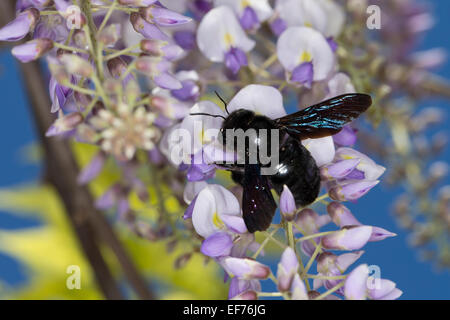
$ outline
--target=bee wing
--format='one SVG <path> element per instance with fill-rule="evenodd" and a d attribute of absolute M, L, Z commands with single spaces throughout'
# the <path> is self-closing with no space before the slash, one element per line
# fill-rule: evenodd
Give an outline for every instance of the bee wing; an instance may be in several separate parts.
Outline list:
<path fill-rule="evenodd" d="M 314 138 L 320 138 L 338 133 L 344 125 L 352 121 L 369 108 L 372 103 L 372 99 L 369 95 L 356 93 L 338 96 L 307 108 L 298 112 L 280 118 L 274 121 L 280 129 L 284 129 L 289 134 L 299 139 Z"/>
<path fill-rule="evenodd" d="M 251 234 L 257 231 L 265 231 L 270 225 L 277 207 L 272 195 L 268 181 L 266 176 L 262 176 L 260 172 L 260 166 L 257 164 L 246 164 L 243 181 L 243 196 L 242 201 L 243 217 L 248 230 Z"/>

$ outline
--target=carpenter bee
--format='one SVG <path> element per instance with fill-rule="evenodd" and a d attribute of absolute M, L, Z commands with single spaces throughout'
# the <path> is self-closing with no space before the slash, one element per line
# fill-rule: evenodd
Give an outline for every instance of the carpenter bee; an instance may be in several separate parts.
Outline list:
<path fill-rule="evenodd" d="M 261 141 L 258 136 L 245 142 L 245 150 L 246 161 L 242 164 L 225 165 L 224 168 L 231 171 L 233 180 L 243 187 L 242 207 L 244 221 L 250 233 L 266 230 L 270 225 L 277 207 L 271 192 L 272 187 L 280 195 L 285 185 L 290 189 L 298 206 L 305 206 L 312 203 L 318 196 L 320 189 L 320 175 L 318 166 L 308 150 L 302 145 L 301 140 L 312 138 L 320 138 L 336 134 L 348 123 L 354 120 L 371 106 L 372 102 L 370 95 L 356 93 L 341 95 L 277 119 L 271 119 L 265 116 L 256 114 L 252 111 L 245 109 L 239 109 L 229 113 L 227 109 L 227 103 L 216 93 L 225 106 L 228 116 L 224 119 L 219 135 L 223 144 L 226 144 L 227 130 L 235 130 L 262 129 L 271 130 L 275 129 L 279 131 L 279 148 L 278 163 L 274 174 L 268 175 L 262 175 L 261 170 L 265 165 L 261 163 L 248 163 L 247 161 L 253 153 L 260 153 Z M 195 113 L 194 115 L 202 115 L 215 116 L 203 113 Z"/>

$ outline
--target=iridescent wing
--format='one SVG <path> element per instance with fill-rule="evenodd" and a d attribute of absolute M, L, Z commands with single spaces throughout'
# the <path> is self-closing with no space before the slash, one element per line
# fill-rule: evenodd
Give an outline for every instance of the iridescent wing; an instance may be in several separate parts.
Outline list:
<path fill-rule="evenodd" d="M 315 138 L 320 138 L 338 133 L 345 125 L 355 119 L 369 108 L 372 103 L 372 99 L 369 95 L 356 93 L 338 96 L 307 108 L 298 112 L 280 118 L 274 121 L 279 129 L 285 130 L 290 135 L 300 139 Z"/>
<path fill-rule="evenodd" d="M 277 207 L 272 195 L 268 181 L 266 176 L 262 176 L 260 166 L 257 164 L 246 164 L 243 181 L 243 196 L 242 201 L 243 217 L 248 230 L 251 234 L 257 231 L 264 231 L 269 227 L 273 218 Z"/>

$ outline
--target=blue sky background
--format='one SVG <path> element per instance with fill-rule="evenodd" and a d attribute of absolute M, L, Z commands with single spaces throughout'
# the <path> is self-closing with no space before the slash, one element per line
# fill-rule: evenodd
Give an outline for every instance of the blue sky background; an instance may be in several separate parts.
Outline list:
<path fill-rule="evenodd" d="M 398 236 L 378 243 L 369 243 L 365 248 L 366 252 L 359 262 L 379 265 L 381 269 L 381 276 L 396 282 L 398 287 L 405 292 L 401 299 L 450 299 L 450 271 L 436 271 L 431 262 L 421 262 L 416 251 L 407 245 L 408 234 L 398 227 L 390 211 L 392 201 L 400 190 L 389 190 L 381 185 L 372 191 L 354 206 L 354 211 L 359 220 L 366 224 L 380 226 L 398 234 Z M 0 85 L 2 116 L 0 116 L 0 150 L 4 150 L 0 159 L 0 188 L 26 183 L 40 178 L 40 167 L 27 164 L 23 159 L 22 148 L 35 140 L 34 128 L 32 123 L 18 69 L 18 65 L 8 51 L 0 51 Z M 422 49 L 437 47 L 445 47 L 450 53 L 450 38 L 447 33 L 450 28 L 450 20 L 448 16 L 450 12 L 450 1 L 446 0 L 429 1 L 433 6 L 437 21 L 436 25 L 427 35 L 420 47 Z M 12 285 L 20 285 L 26 281 L 25 273 L 20 264 L 8 257 L 0 254 L 0 278 Z M 0 212 L 0 228 L 19 228 L 36 225 L 36 221 L 19 219 L 6 212 Z M 450 111 L 450 101 L 432 101 L 423 105 L 436 105 Z M 437 72 L 450 80 L 450 60 Z M 450 157 L 450 148 L 442 156 L 442 160 L 449 161 Z M 449 111 L 445 123 L 449 123 Z M 448 177 L 446 183 L 450 183 Z"/>

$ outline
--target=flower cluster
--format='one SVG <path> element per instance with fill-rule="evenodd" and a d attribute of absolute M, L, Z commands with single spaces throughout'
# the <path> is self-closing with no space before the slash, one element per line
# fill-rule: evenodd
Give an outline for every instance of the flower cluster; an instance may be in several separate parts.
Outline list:
<path fill-rule="evenodd" d="M 235 154 L 225 152 L 218 135 L 225 118 L 233 111 L 246 109 L 273 119 L 285 116 L 294 106 L 300 109 L 339 95 L 358 92 L 384 97 L 386 90 L 374 90 L 360 74 L 368 70 L 352 61 L 353 53 L 345 21 L 360 21 L 361 17 L 350 0 L 347 6 L 332 0 L 165 0 L 56 0 L 52 1 L 18 0 L 16 19 L 0 29 L 0 41 L 23 41 L 12 49 L 12 54 L 24 64 L 44 56 L 51 73 L 49 92 L 52 104 L 48 111 L 57 117 L 47 134 L 98 146 L 98 153 L 80 173 L 79 183 L 87 184 L 99 175 L 108 159 L 113 159 L 122 177 L 97 198 L 97 207 L 103 210 L 115 209 L 121 219 L 129 223 L 136 233 L 153 241 L 168 241 L 168 247 L 181 241 L 190 241 L 190 250 L 177 259 L 176 266 L 181 267 L 198 251 L 217 262 L 225 272 L 225 280 L 230 282 L 229 298 L 250 299 L 279 296 L 289 299 L 396 299 L 402 294 L 392 281 L 371 277 L 369 265 L 363 264 L 346 273 L 363 253 L 362 248 L 369 242 L 382 240 L 396 235 L 382 228 L 362 224 L 342 202 L 358 200 L 378 184 L 385 169 L 355 148 L 359 138 L 357 124 L 348 124 L 338 134 L 318 139 L 306 139 L 301 142 L 320 169 L 321 194 L 310 207 L 297 207 L 292 191 L 285 185 L 278 202 L 281 221 L 256 236 L 248 231 L 242 215 L 242 187 L 233 183 L 217 163 L 235 159 Z M 257 260 L 265 251 L 269 243 L 280 247 L 280 262 L 275 276 L 268 266 Z M 157 207 L 158 215 L 149 221 L 140 221 L 135 203 L 131 199 L 136 195 L 140 202 Z M 170 213 L 166 206 L 168 192 L 185 209 L 183 219 Z M 260 281 L 268 279 L 276 283 L 278 292 L 263 292 Z M 233 98 L 223 106 L 215 103 L 214 91 Z M 380 106 L 373 106 L 369 111 L 369 121 L 375 117 Z M 152 203 L 153 191 L 159 200 Z M 393 36 L 391 31 L 381 36 Z"/>

